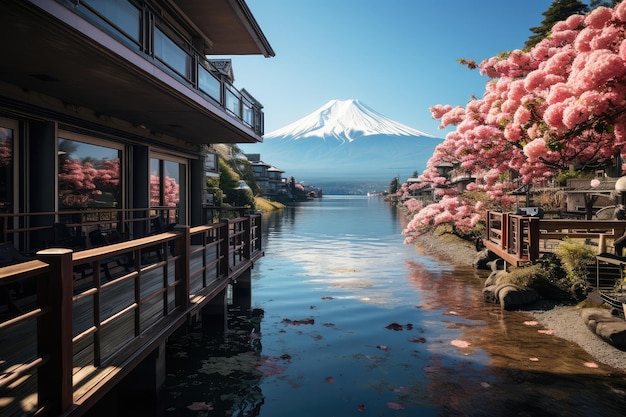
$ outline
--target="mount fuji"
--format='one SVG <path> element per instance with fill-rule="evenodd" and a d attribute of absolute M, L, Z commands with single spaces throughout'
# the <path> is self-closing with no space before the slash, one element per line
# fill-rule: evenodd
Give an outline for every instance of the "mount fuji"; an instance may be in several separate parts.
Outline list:
<path fill-rule="evenodd" d="M 387 189 L 392 179 L 399 176 L 401 183 L 416 171 L 423 171 L 436 146 L 443 140 L 389 119 L 355 99 L 343 100 L 333 100 L 312 113 L 286 126 L 265 135 L 263 143 L 238 145 L 244 153 L 260 153 L 261 160 L 284 171 L 286 177 L 294 177 L 297 181 L 323 188 L 324 194 L 358 194 Z"/>

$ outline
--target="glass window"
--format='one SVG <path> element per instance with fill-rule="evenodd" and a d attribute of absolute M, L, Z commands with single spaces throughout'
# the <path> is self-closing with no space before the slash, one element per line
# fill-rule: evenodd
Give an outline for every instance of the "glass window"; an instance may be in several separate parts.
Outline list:
<path fill-rule="evenodd" d="M 240 109 L 239 111 L 240 100 L 238 96 L 233 93 L 229 88 L 226 92 L 226 98 L 225 107 L 233 113 L 238 116 L 240 116 Z"/>
<path fill-rule="evenodd" d="M 91 144 L 65 138 L 59 138 L 58 147 L 58 192 L 60 209 L 93 208 L 122 208 L 120 170 L 121 150 L 99 145 Z"/>
<path fill-rule="evenodd" d="M 176 210 L 161 210 L 169 222 L 181 223 L 185 216 L 183 204 L 184 200 L 183 194 L 185 190 L 186 166 L 184 163 L 176 161 L 157 158 L 150 158 L 150 207 L 155 208 L 159 207 L 161 208 L 172 207 Z"/>
<path fill-rule="evenodd" d="M 82 0 L 101 16 L 138 43 L 140 42 L 141 28 L 141 11 L 127 0 Z"/>
<path fill-rule="evenodd" d="M 220 81 L 216 78 L 207 70 L 203 66 L 198 66 L 199 69 L 198 74 L 198 83 L 199 89 L 220 103 L 220 90 L 221 85 Z"/>
<path fill-rule="evenodd" d="M 14 187 L 13 183 L 14 159 L 13 150 L 15 131 L 13 128 L 7 127 L 7 124 L 0 120 L 0 212 L 11 211 L 13 202 L 13 193 Z"/>
<path fill-rule="evenodd" d="M 243 105 L 243 111 L 242 120 L 247 124 L 250 126 L 253 126 L 253 110 L 251 106 L 248 103 L 244 102 Z"/>
<path fill-rule="evenodd" d="M 154 32 L 154 55 L 171 68 L 187 79 L 190 77 L 190 58 L 188 54 L 162 31 L 158 28 L 155 27 Z"/>
<path fill-rule="evenodd" d="M 206 154 L 205 155 L 205 171 L 210 172 L 217 172 L 218 170 L 218 158 L 217 154 L 212 153 L 208 153 Z"/>

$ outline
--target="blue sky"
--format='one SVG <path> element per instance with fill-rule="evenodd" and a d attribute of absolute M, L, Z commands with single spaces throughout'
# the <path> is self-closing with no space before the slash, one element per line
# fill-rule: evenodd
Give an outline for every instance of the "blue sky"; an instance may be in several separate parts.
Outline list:
<path fill-rule="evenodd" d="M 247 0 L 248 5 L 275 52 L 276 57 L 248 56 L 232 56 L 235 85 L 238 89 L 244 88 L 263 104 L 265 115 L 265 132 L 269 133 L 309 114 L 333 99 L 358 99 L 384 116 L 424 132 L 443 138 L 446 132 L 438 129 L 439 122 L 431 117 L 428 107 L 438 104 L 465 105 L 472 95 L 482 96 L 487 78 L 459 64 L 458 58 L 474 59 L 478 62 L 504 51 L 522 48 L 531 33 L 529 28 L 539 26 L 553 0 L 504 1 L 500 0 L 429 0 L 392 0 L 385 2 L 378 0 Z"/>

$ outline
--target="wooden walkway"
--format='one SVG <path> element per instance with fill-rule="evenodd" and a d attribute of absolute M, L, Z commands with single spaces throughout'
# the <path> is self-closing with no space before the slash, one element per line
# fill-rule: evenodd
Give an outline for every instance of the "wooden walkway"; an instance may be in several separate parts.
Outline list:
<path fill-rule="evenodd" d="M 180 327 L 196 317 L 202 308 L 251 267 L 262 256 L 260 215 L 253 215 L 205 226 L 191 227 L 178 227 L 175 231 L 98 248 L 75 252 L 65 249 L 48 249 L 39 252 L 37 260 L 0 268 L 0 284 L 8 288 L 19 285 L 29 291 L 15 300 L 22 312 L 10 312 L 6 306 L 0 306 L 0 415 L 79 415 L 89 408 Z"/>

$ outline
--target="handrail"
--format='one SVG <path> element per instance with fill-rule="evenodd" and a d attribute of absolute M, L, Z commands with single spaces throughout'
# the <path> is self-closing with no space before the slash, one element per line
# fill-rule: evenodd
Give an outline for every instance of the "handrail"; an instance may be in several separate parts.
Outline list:
<path fill-rule="evenodd" d="M 25 279 L 35 279 L 37 289 L 23 305 L 26 311 L 11 317 L 0 316 L 0 334 L 3 340 L 0 346 L 0 390 L 18 390 L 27 397 L 9 399 L 7 407 L 24 407 L 29 398 L 38 398 L 38 404 L 31 403 L 32 411 L 45 409 L 52 414 L 58 414 L 86 401 L 91 395 L 95 395 L 103 380 L 119 378 L 129 370 L 123 367 L 131 356 L 135 358 L 143 352 L 147 355 L 152 347 L 194 315 L 221 289 L 237 278 L 261 255 L 261 216 L 257 214 L 200 226 L 177 226 L 173 231 L 76 252 L 61 248 L 44 249 L 36 254 L 38 259 L 0 268 L 0 287 Z M 129 262 L 117 266 L 118 272 L 109 276 L 104 273 L 106 265 L 115 263 L 120 256 Z M 51 380 L 59 382 L 54 384 L 40 383 Z M 5 411 L 0 404 L 0 415 Z M 83 277 L 84 268 L 90 268 Z"/>

